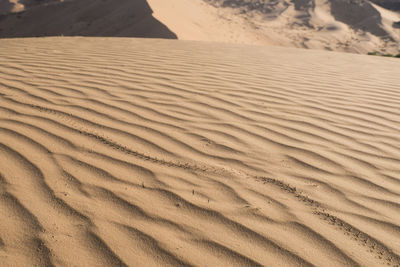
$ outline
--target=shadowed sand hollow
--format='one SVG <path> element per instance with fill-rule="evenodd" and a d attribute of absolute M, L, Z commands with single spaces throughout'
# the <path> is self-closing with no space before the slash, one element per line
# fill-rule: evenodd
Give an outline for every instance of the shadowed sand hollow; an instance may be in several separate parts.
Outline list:
<path fill-rule="evenodd" d="M 86 38 L 36 38 L 32 39 L 5 39 L 0 42 L 0 265 L 5 266 L 291 266 L 400 266 L 400 123 L 399 60 L 331 52 L 169 40 Z"/>

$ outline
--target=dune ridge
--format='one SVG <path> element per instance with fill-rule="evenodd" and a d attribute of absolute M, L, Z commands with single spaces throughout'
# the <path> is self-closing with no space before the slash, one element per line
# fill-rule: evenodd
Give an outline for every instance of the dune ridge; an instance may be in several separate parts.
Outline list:
<path fill-rule="evenodd" d="M 365 54 L 369 53 L 390 54 L 396 55 L 400 53 L 400 17 L 398 0 L 274 0 L 168 0 L 43 0 L 0 0 L 0 38 L 59 36 L 134 37 L 157 38 L 263 45 L 269 45 L 337 51 Z"/>
<path fill-rule="evenodd" d="M 400 170 L 400 130 L 398 60 L 332 52 L 183 41 L 115 38 L 65 38 L 2 39 L 0 43 L 0 258 L 1 265 L 76 266 L 296 266 L 400 266 L 400 227 L 399 222 Z"/>
<path fill-rule="evenodd" d="M 56 36 L 76 36 L 137 37 L 158 38 L 175 39 L 178 37 L 164 25 L 152 16 L 153 11 L 146 0 L 116 0 L 112 1 L 82 0 L 30 0 L 18 1 L 0 0 L 0 38 L 31 37 Z"/>
<path fill-rule="evenodd" d="M 249 44 L 282 46 L 346 52 L 366 54 L 374 51 L 396 54 L 400 53 L 400 32 L 399 28 L 400 16 L 396 4 L 389 0 L 359 0 L 329 0 L 325 1 L 313 0 L 273 0 L 172 0 L 167 2 L 162 0 L 147 0 L 154 11 L 154 16 L 166 25 L 182 40 L 200 40 Z"/>

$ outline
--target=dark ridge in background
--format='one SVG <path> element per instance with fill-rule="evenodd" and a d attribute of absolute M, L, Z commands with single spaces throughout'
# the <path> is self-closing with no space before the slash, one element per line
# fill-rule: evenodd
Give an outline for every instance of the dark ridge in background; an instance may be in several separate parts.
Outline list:
<path fill-rule="evenodd" d="M 362 30 L 370 33 L 380 37 L 384 37 L 388 36 L 388 34 L 382 25 L 382 18 L 380 14 L 377 10 L 369 1 L 359 0 L 331 0 L 331 13 L 335 19 L 344 23 L 348 25 L 352 28 L 358 30 Z"/>
<path fill-rule="evenodd" d="M 18 13 L 10 13 L 11 6 L 4 0 L 0 0 L 0 13 L 4 14 L 0 16 L 0 38 L 29 37 L 54 36 L 91 36 L 114 37 L 137 37 L 156 38 L 177 39 L 176 34 L 171 31 L 163 24 L 152 16 L 153 12 L 146 0 L 67 0 L 63 2 L 52 0 L 48 1 L 26 0 L 20 2 L 25 5 L 26 10 Z"/>
<path fill-rule="evenodd" d="M 369 0 L 372 2 L 385 8 L 395 11 L 400 11 L 400 0 Z"/>

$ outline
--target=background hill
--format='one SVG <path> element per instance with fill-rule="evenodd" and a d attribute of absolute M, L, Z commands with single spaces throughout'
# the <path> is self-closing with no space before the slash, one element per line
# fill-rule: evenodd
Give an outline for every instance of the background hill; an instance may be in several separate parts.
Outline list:
<path fill-rule="evenodd" d="M 251 0 L 247 1 L 239 0 L 203 0 L 206 2 L 220 8 L 229 9 L 233 12 L 242 16 L 267 36 L 275 36 L 274 41 L 278 45 L 345 51 L 363 53 L 370 50 L 399 51 L 400 32 L 399 27 L 400 13 L 391 11 L 400 10 L 400 1 L 390 0 L 329 0 L 325 1 L 319 0 Z"/>
<path fill-rule="evenodd" d="M 363 53 L 374 51 L 396 54 L 400 52 L 400 2 L 393 0 L 224 0 L 67 0 L 0 0 L 0 37 L 61 36 L 112 36 L 177 38 L 185 40 L 197 40 L 296 47 Z"/>
<path fill-rule="evenodd" d="M 152 16 L 152 11 L 146 0 L 69 0 L 65 1 L 53 0 L 20 0 L 19 2 L 11 3 L 14 0 L 0 0 L 0 8 L 2 15 L 0 18 L 0 37 L 25 37 L 48 36 L 108 36 L 131 37 L 145 37 L 176 38 L 176 35 Z"/>
<path fill-rule="evenodd" d="M 396 11 L 400 11 L 400 1 L 396 0 L 371 0 L 371 2 L 372 2 L 388 9 L 394 10 Z"/>

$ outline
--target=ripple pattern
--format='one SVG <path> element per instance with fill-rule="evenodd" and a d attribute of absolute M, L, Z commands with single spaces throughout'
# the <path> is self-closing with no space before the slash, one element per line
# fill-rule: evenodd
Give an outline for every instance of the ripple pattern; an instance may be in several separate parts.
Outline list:
<path fill-rule="evenodd" d="M 76 38 L 3 39 L 0 44 L 0 266 L 389 266 L 400 266 L 400 122 L 399 60 L 320 51 L 180 41 L 116 38 Z"/>

